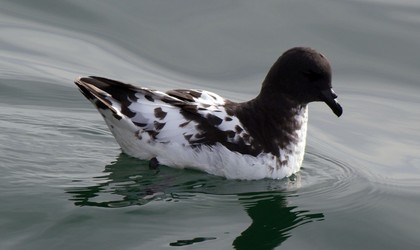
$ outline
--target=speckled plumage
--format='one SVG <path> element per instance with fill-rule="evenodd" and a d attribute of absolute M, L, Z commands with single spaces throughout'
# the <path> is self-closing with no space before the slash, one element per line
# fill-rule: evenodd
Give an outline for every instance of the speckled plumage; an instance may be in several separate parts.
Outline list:
<path fill-rule="evenodd" d="M 166 93 L 146 88 L 139 87 L 100 77 L 79 77 L 75 82 L 83 93 L 99 110 L 123 151 L 129 155 L 142 159 L 151 160 L 169 166 L 182 168 L 186 167 L 200 170 L 216 175 L 234 179 L 284 178 L 298 171 L 303 161 L 308 117 L 307 104 L 311 101 L 325 101 L 337 115 L 341 115 L 342 109 L 335 100 L 336 96 L 331 88 L 329 64 L 323 56 L 314 50 L 307 48 L 294 48 L 283 54 L 271 69 L 265 80 L 260 94 L 253 100 L 241 104 L 227 100 L 214 93 L 202 90 L 171 90 Z M 296 72 L 283 72 L 281 66 L 285 63 L 295 64 L 300 61 Z M 304 79 L 299 76 L 309 74 Z M 301 82 L 308 82 L 308 87 Z M 311 84 L 317 87 L 312 90 Z M 296 88 L 289 86 L 294 84 Z"/>

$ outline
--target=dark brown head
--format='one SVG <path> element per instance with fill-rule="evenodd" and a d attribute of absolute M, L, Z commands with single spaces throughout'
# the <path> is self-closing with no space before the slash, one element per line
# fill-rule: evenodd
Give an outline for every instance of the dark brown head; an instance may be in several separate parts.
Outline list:
<path fill-rule="evenodd" d="M 342 115 L 343 110 L 336 100 L 337 96 L 332 89 L 331 80 L 331 68 L 327 58 L 312 48 L 300 47 L 296 47 L 286 51 L 274 64 L 268 73 L 264 81 L 260 95 L 264 96 L 287 95 L 289 99 L 301 104 L 306 104 L 315 101 L 324 101 L 332 110 L 338 116 Z"/>

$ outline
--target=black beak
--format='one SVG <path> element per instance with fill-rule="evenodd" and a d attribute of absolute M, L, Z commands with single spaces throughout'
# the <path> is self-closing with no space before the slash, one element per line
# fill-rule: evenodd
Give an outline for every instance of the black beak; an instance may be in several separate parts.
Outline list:
<path fill-rule="evenodd" d="M 333 90 L 332 88 L 325 90 L 321 91 L 321 92 L 320 96 L 322 101 L 323 101 L 331 108 L 335 115 L 336 115 L 339 117 L 342 115 L 343 111 L 343 109 L 339 103 L 335 100 L 337 97 L 337 96 Z"/>

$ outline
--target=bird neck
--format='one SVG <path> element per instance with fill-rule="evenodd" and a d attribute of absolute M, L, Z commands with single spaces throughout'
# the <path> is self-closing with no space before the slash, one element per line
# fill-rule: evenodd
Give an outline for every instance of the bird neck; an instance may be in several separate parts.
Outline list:
<path fill-rule="evenodd" d="M 235 110 L 235 114 L 239 119 L 249 133 L 254 139 L 257 145 L 262 148 L 264 152 L 271 153 L 274 155 L 279 156 L 279 149 L 285 149 L 292 144 L 296 144 L 299 140 L 300 133 L 298 133 L 305 121 L 304 117 L 306 114 L 306 104 L 301 104 L 293 101 L 285 95 L 275 94 L 276 98 L 260 94 L 260 95 L 250 101 L 238 104 L 238 106 Z M 264 124 L 258 124 L 263 120 Z"/>

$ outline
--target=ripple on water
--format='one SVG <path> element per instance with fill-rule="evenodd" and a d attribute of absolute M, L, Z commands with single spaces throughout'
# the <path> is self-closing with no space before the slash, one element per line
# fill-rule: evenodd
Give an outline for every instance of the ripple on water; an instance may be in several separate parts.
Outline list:
<path fill-rule="evenodd" d="M 378 194 L 384 190 L 375 185 L 382 180 L 379 176 L 375 176 L 371 173 L 367 172 L 361 172 L 360 168 L 356 167 L 325 154 L 309 148 L 306 154 L 304 164 L 300 172 L 301 185 L 298 191 L 291 194 L 295 194 L 308 203 L 310 200 L 313 204 L 309 206 L 316 208 L 322 207 L 323 211 L 353 211 L 374 205 L 374 200 L 378 198 Z"/>

